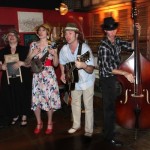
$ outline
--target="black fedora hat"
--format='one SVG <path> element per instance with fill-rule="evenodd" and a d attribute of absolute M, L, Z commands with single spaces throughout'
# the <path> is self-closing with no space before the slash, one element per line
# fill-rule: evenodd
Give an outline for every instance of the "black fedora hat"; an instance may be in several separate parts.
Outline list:
<path fill-rule="evenodd" d="M 108 30 L 109 31 L 113 30 L 117 28 L 119 24 L 117 21 L 116 23 L 113 17 L 106 17 L 108 18 L 104 18 L 104 22 L 101 26 L 103 30 Z"/>

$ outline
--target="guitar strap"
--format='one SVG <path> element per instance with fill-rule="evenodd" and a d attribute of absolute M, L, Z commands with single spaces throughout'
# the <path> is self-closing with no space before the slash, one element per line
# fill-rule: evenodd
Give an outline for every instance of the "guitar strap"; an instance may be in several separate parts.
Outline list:
<path fill-rule="evenodd" d="M 74 70 L 74 74 L 73 72 L 74 76 L 77 76 L 75 77 L 74 78 L 74 82 L 70 83 L 64 87 L 66 87 L 65 97 L 65 100 L 68 102 L 72 100 L 70 100 L 71 98 L 71 91 L 75 89 L 75 83 L 78 82 L 79 79 L 78 74 L 78 70 L 76 67 Z M 80 43 L 79 41 L 78 54 L 77 52 L 77 57 L 81 55 L 82 45 L 81 41 Z"/>
<path fill-rule="evenodd" d="M 44 63 L 46 58 L 48 57 L 49 53 L 48 49 L 47 47 L 47 52 L 45 52 L 45 53 L 40 59 L 41 62 Z"/>
<path fill-rule="evenodd" d="M 79 79 L 78 74 L 78 70 L 76 67 L 73 72 L 74 78 L 74 82 L 70 83 L 70 85 L 69 85 L 67 90 L 70 91 L 75 89 L 75 83 L 77 83 Z M 82 44 L 80 41 L 79 43 L 77 55 L 77 57 L 81 55 L 82 45 Z"/>
<path fill-rule="evenodd" d="M 79 41 L 78 54 L 77 52 L 77 57 L 81 55 L 82 45 L 81 41 L 80 43 Z M 79 78 L 78 80 L 78 69 L 76 68 L 75 67 L 74 74 L 76 77 L 76 81 L 74 82 L 78 82 Z"/>
<path fill-rule="evenodd" d="M 81 55 L 82 45 L 81 41 L 80 43 L 79 41 L 78 53 L 77 55 Z"/>

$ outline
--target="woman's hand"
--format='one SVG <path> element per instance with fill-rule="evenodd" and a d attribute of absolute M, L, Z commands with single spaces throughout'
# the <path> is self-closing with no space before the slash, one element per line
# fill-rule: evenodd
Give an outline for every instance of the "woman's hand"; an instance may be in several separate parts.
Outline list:
<path fill-rule="evenodd" d="M 2 70 L 6 70 L 7 68 L 7 66 L 5 62 L 3 65 L 2 63 Z"/>
<path fill-rule="evenodd" d="M 33 57 L 40 53 L 41 51 L 41 49 L 40 48 L 36 48 L 34 49 L 33 49 L 32 53 L 32 57 Z"/>
<path fill-rule="evenodd" d="M 57 56 L 57 49 L 49 49 L 49 53 L 53 55 L 54 57 Z"/>
<path fill-rule="evenodd" d="M 16 70 L 20 67 L 24 65 L 24 62 L 20 61 L 19 61 L 14 64 L 12 65 L 14 66 L 12 66 L 14 70 Z"/>

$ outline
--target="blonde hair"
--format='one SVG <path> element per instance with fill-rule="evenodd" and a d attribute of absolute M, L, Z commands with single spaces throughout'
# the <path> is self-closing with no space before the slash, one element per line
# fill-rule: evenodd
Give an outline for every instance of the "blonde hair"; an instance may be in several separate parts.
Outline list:
<path fill-rule="evenodd" d="M 45 23 L 46 24 L 42 24 L 36 27 L 35 28 L 34 30 L 38 36 L 38 32 L 41 27 L 45 28 L 47 32 L 47 35 L 50 36 L 52 28 L 50 25 Z"/>

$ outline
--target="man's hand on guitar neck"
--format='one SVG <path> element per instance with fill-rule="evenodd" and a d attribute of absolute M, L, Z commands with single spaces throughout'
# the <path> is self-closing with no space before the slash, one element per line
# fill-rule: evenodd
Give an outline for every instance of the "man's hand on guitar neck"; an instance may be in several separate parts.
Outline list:
<path fill-rule="evenodd" d="M 81 62 L 77 60 L 76 62 L 75 60 L 75 66 L 79 69 L 83 69 L 87 67 L 87 64 L 85 62 Z"/>

